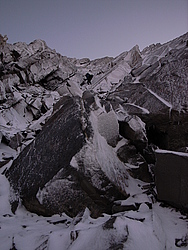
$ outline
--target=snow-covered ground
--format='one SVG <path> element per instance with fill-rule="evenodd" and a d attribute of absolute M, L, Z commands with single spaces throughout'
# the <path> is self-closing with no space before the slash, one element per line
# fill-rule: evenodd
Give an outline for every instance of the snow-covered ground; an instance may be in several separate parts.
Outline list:
<path fill-rule="evenodd" d="M 141 204 L 138 211 L 133 211 L 121 212 L 111 215 L 106 214 L 96 219 L 91 218 L 89 210 L 87 208 L 83 215 L 79 215 L 75 218 L 71 218 L 64 214 L 47 217 L 39 216 L 35 214 L 28 212 L 23 206 L 19 206 L 15 214 L 12 213 L 9 202 L 10 186 L 8 181 L 2 173 L 8 165 L 1 168 L 0 181 L 0 250 L 7 250 L 11 249 L 26 250 L 44 249 L 53 250 L 81 250 L 85 249 L 96 250 L 114 249 L 147 250 L 179 249 L 180 245 L 184 249 L 188 249 L 188 221 L 187 217 L 178 212 L 174 209 L 160 206 L 159 202 L 152 204 L 152 208 L 148 207 L 147 202 L 150 201 L 147 195 L 142 193 L 139 187 L 144 183 L 137 180 L 129 180 L 129 186 L 132 187 L 131 193 L 131 197 L 125 201 L 121 201 L 122 205 L 130 204 L 136 202 Z"/>

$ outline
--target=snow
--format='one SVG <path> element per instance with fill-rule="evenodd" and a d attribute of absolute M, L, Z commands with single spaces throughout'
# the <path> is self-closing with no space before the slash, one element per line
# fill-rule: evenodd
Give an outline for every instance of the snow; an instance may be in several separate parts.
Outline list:
<path fill-rule="evenodd" d="M 119 135 L 119 126 L 116 115 L 115 115 L 114 111 L 109 111 L 111 112 L 105 113 L 105 112 L 100 114 L 98 118 L 98 128 L 99 132 L 106 140 L 110 145 L 114 145 L 115 147 L 117 139 Z"/>
<path fill-rule="evenodd" d="M 168 107 L 171 109 L 172 109 L 172 104 L 171 104 L 155 93 L 151 90 L 147 88 L 148 91 L 154 96 Z"/>
<path fill-rule="evenodd" d="M 102 170 L 112 183 L 116 184 L 121 190 L 126 192 L 127 182 L 127 174 L 126 169 L 123 163 L 117 158 L 115 149 L 108 144 L 106 140 L 98 131 L 98 120 L 101 110 L 97 110 L 95 111 L 91 111 L 90 119 L 93 129 L 94 135 L 92 141 L 88 140 L 87 143 L 81 150 L 78 154 L 74 156 L 70 164 L 78 170 L 78 164 L 76 163 L 80 160 L 84 162 L 85 170 L 91 176 L 95 186 L 101 189 L 100 184 L 101 186 L 100 179 L 100 175 L 96 180 L 97 170 Z"/>
<path fill-rule="evenodd" d="M 142 114 L 149 114 L 150 113 L 148 109 L 142 107 L 132 103 L 131 103 L 124 104 L 124 107 L 126 107 L 126 105 L 132 106 L 137 108 L 142 111 Z"/>
<path fill-rule="evenodd" d="M 134 211 L 120 212 L 113 215 L 104 214 L 100 217 L 96 219 L 91 218 L 89 210 L 86 208 L 85 213 L 74 218 L 70 218 L 66 214 L 56 215 L 49 217 L 38 216 L 27 211 L 20 205 L 14 215 L 11 211 L 9 202 L 10 192 L 10 186 L 5 176 L 1 174 L 3 171 L 11 165 L 11 161 L 0 170 L 0 245 L 2 250 L 9 250 L 14 246 L 20 250 L 33 250 L 37 249 L 60 250 L 81 250 L 85 249 L 98 250 L 106 250 L 119 245 L 119 249 L 140 250 L 148 250 L 152 249 L 157 250 L 170 249 L 174 250 L 179 248 L 175 246 L 176 239 L 185 239 L 188 234 L 188 221 L 187 217 L 171 208 L 162 208 L 158 202 L 153 203 L 151 197 L 147 196 L 143 188 L 146 183 L 128 176 L 125 170 L 130 167 L 121 163 L 116 156 L 116 152 L 119 147 L 127 143 L 125 139 L 120 140 L 115 149 L 110 147 L 103 136 L 98 133 L 98 120 L 99 110 L 91 111 L 90 120 L 94 130 L 94 135 L 93 142 L 88 141 L 84 153 L 87 157 L 86 164 L 95 161 L 95 168 L 98 161 L 102 166 L 103 170 L 110 179 L 115 182 L 130 194 L 129 198 L 124 201 L 116 201 L 122 205 L 141 204 L 138 211 Z M 4 155 L 16 157 L 16 151 L 0 143 L 1 158 Z M 105 223 L 114 218 L 113 228 L 105 229 Z M 71 165 L 78 167 L 76 157 L 71 160 Z M 153 204 L 150 210 L 147 203 Z M 157 152 L 162 152 L 165 150 L 157 150 Z M 127 175 L 122 179 L 123 173 Z M 179 154 L 188 155 L 180 152 Z"/>
<path fill-rule="evenodd" d="M 154 151 L 157 153 L 166 154 L 173 154 L 181 156 L 188 157 L 188 153 L 181 152 L 175 151 L 173 151 L 167 150 L 158 149 Z"/>
<path fill-rule="evenodd" d="M 106 214 L 96 219 L 91 218 L 88 208 L 81 217 L 70 218 L 64 214 L 60 215 L 55 215 L 51 217 L 43 217 L 27 212 L 21 205 L 14 216 L 10 210 L 10 206 L 8 200 L 9 184 L 4 175 L 0 175 L 0 242 L 2 250 L 9 250 L 15 244 L 16 249 L 23 250 L 47 249 L 50 250 L 81 250 L 85 249 L 98 250 L 107 250 L 112 243 L 123 242 L 123 249 L 136 250 L 148 250 L 152 249 L 157 250 L 170 249 L 174 250 L 179 248 L 175 246 L 175 239 L 180 239 L 186 236 L 188 232 L 188 222 L 186 217 L 172 209 L 161 207 L 159 203 L 153 204 L 153 208 L 149 209 L 145 203 L 142 203 L 138 211 L 131 211 L 114 214 L 113 217 L 117 217 L 113 225 L 113 229 L 105 229 L 104 225 L 112 217 Z M 142 202 L 147 200 L 146 197 L 142 196 Z M 185 246 L 183 249 L 187 249 Z"/>
<path fill-rule="evenodd" d="M 128 123 L 131 128 L 135 131 L 141 131 L 145 132 L 145 123 L 137 116 L 133 117 L 129 120 L 129 121 Z"/>

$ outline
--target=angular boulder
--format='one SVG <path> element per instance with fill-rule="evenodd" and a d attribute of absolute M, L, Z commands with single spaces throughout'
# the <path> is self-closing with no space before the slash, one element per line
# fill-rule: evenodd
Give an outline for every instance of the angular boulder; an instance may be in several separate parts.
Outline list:
<path fill-rule="evenodd" d="M 156 150 L 155 179 L 157 190 L 157 196 L 159 200 L 165 201 L 179 208 L 188 209 L 188 153 L 179 152 L 162 150 Z"/>
<path fill-rule="evenodd" d="M 20 198 L 27 209 L 38 214 L 49 215 L 65 212 L 70 216 L 75 216 L 87 207 L 89 208 L 93 217 L 97 217 L 104 212 L 111 213 L 114 200 L 117 200 L 128 197 L 126 192 L 128 175 L 124 165 L 117 157 L 116 153 L 108 143 L 109 136 L 100 135 L 97 125 L 101 117 L 97 115 L 102 110 L 97 110 L 87 113 L 82 99 L 78 97 L 65 96 L 54 106 L 54 113 L 44 126 L 41 132 L 37 135 L 36 139 L 23 150 L 7 171 L 6 175 L 11 185 L 14 194 L 11 198 L 12 210 L 15 211 L 16 207 L 14 206 Z M 113 116 L 113 121 L 117 122 Z"/>
<path fill-rule="evenodd" d="M 38 192 L 39 188 L 43 188 L 45 184 L 55 176 L 60 169 L 68 167 L 71 160 L 72 156 L 78 152 L 85 142 L 85 138 L 80 121 L 80 108 L 78 99 L 67 98 L 63 98 L 59 106 L 59 110 L 49 119 L 41 133 L 38 136 L 35 141 L 23 150 L 6 174 L 14 191 L 19 195 L 21 199 L 33 199 Z"/>
<path fill-rule="evenodd" d="M 147 146 L 147 139 L 145 127 L 145 123 L 137 116 L 127 116 L 125 120 L 124 118 L 124 121 L 119 121 L 120 130 L 120 134 L 124 137 L 131 140 L 138 150 L 141 151 Z"/>

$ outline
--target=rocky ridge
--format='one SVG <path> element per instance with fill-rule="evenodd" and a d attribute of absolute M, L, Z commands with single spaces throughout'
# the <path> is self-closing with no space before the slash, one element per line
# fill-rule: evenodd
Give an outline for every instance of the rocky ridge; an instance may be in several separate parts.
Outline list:
<path fill-rule="evenodd" d="M 174 157 L 174 151 L 185 151 L 176 154 L 178 161 L 183 163 L 182 154 L 186 154 L 188 143 L 188 111 L 187 107 L 188 77 L 188 57 L 188 33 L 165 44 L 151 45 L 140 52 L 138 46 L 133 47 L 130 51 L 124 52 L 115 58 L 108 57 L 94 60 L 68 58 L 57 53 L 49 48 L 44 41 L 36 40 L 28 45 L 24 43 L 9 44 L 5 43 L 0 46 L 0 134 L 1 144 L 0 167 L 10 182 L 11 188 L 10 202 L 14 213 L 21 202 L 27 209 L 38 214 L 48 216 L 65 213 L 72 217 L 84 212 L 85 208 L 89 208 L 92 217 L 97 217 L 104 213 L 112 214 L 125 211 L 136 211 L 144 205 L 151 209 L 157 201 L 157 198 L 181 208 L 187 208 L 188 198 L 184 197 L 181 203 L 177 193 L 175 198 L 168 196 L 168 190 L 172 186 L 164 186 L 167 194 L 162 195 L 164 189 L 159 179 L 161 173 L 160 167 L 163 162 L 163 157 L 167 149 L 169 157 Z M 187 181 L 179 175 L 179 180 Z M 154 151 L 158 148 L 163 150 Z M 186 169 L 187 160 L 184 164 Z M 157 193 L 155 186 L 157 183 Z"/>

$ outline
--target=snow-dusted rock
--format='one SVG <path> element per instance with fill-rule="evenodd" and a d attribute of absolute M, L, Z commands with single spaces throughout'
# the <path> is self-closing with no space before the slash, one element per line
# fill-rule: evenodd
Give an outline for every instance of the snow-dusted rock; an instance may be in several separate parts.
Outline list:
<path fill-rule="evenodd" d="M 116 146 L 119 135 L 119 126 L 117 118 L 114 112 L 114 111 L 107 112 L 109 113 L 104 112 L 100 114 L 99 113 L 98 120 L 98 128 L 100 135 L 102 135 L 106 140 L 108 144 L 112 146 Z"/>
<path fill-rule="evenodd" d="M 128 178 L 125 167 L 117 157 L 112 148 L 108 145 L 106 140 L 115 136 L 107 135 L 106 139 L 98 133 L 97 114 L 91 113 L 90 122 L 84 112 L 84 106 L 80 99 L 76 98 L 65 97 L 56 105 L 54 114 L 48 121 L 33 143 L 24 149 L 20 154 L 6 174 L 14 190 L 20 197 L 23 201 L 24 205 L 30 210 L 38 213 L 51 214 L 65 212 L 70 215 L 74 216 L 86 207 L 89 207 L 93 216 L 98 216 L 101 212 L 110 211 L 114 199 L 121 199 L 122 195 L 126 196 L 126 179 Z M 111 122 L 116 121 L 114 113 L 110 119 Z M 59 198 L 54 200 L 54 196 Z M 40 203 L 36 200 L 39 199 Z"/>
<path fill-rule="evenodd" d="M 7 175 L 15 191 L 19 193 L 22 198 L 32 199 L 36 194 L 40 186 L 41 188 L 62 168 L 66 168 L 68 165 L 72 157 L 80 148 L 84 142 L 84 136 L 80 128 L 81 127 L 79 117 L 79 105 L 75 99 L 75 101 L 70 98 L 66 98 L 61 102 L 64 106 L 62 110 L 54 115 L 48 122 L 45 129 L 40 133 L 37 140 L 26 148 L 15 161 Z M 51 139 L 48 138 L 49 134 Z M 70 111 L 72 115 L 70 117 Z M 32 158 L 32 161 L 29 160 Z"/>
<path fill-rule="evenodd" d="M 188 209 L 188 197 L 187 193 L 188 185 L 188 153 L 176 152 L 172 151 L 160 150 L 156 150 L 156 157 L 155 176 L 157 192 L 158 199 L 165 201 L 176 206 L 180 208 Z"/>
<path fill-rule="evenodd" d="M 145 124 L 138 116 L 127 116 L 123 121 L 119 121 L 120 129 L 120 134 L 126 138 L 131 140 L 134 145 L 139 149 L 137 150 L 141 150 L 147 146 L 147 137 L 146 133 Z"/>

